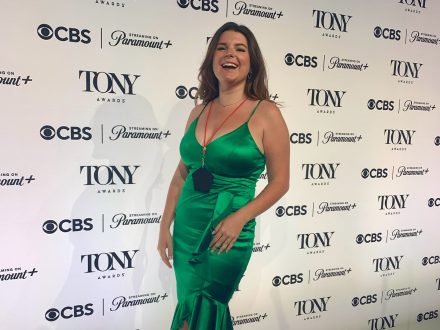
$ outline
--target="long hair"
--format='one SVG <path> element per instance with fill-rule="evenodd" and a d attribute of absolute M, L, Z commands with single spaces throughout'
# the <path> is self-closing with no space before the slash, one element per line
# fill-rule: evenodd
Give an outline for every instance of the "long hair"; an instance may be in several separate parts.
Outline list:
<path fill-rule="evenodd" d="M 256 39 L 250 29 L 243 25 L 239 25 L 233 22 L 227 22 L 217 30 L 210 41 L 205 58 L 199 70 L 198 78 L 200 83 L 199 84 L 197 96 L 206 104 L 216 98 L 219 94 L 219 83 L 213 71 L 213 59 L 221 34 L 226 31 L 234 31 L 243 34 L 247 40 L 250 60 L 250 75 L 248 75 L 245 86 L 245 94 L 248 98 L 258 100 L 269 100 L 269 94 L 267 84 L 267 75 L 264 60 Z"/>

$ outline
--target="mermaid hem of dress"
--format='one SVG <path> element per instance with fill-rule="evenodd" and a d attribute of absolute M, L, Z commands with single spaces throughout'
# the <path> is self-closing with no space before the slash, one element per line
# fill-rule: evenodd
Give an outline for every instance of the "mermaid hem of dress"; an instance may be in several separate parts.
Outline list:
<path fill-rule="evenodd" d="M 207 329 L 214 330 L 233 330 L 229 307 L 225 304 L 215 300 L 201 292 L 199 292 L 187 297 L 184 301 L 177 304 L 172 323 L 171 330 L 178 330 L 182 328 L 184 324 L 184 321 L 187 321 L 189 330 L 203 330 Z"/>

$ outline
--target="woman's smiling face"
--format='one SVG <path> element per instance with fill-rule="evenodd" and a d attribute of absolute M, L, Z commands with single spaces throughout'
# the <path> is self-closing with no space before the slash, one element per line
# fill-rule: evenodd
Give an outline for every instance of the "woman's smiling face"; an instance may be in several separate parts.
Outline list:
<path fill-rule="evenodd" d="M 246 80 L 248 74 L 250 69 L 250 59 L 247 40 L 245 36 L 241 33 L 230 30 L 222 33 L 216 48 L 213 59 L 213 71 L 219 82 L 219 83 L 234 84 L 240 83 Z"/>

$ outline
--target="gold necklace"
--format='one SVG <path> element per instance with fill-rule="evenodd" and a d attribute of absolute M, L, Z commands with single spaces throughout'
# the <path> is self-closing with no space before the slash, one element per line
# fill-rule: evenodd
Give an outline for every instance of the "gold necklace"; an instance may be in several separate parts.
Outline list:
<path fill-rule="evenodd" d="M 238 103 L 244 99 L 245 98 L 247 97 L 245 95 L 244 98 L 242 98 L 235 102 L 225 105 L 222 104 L 219 100 L 219 98 L 217 98 L 217 103 L 224 108 L 229 106 L 234 105 Z"/>

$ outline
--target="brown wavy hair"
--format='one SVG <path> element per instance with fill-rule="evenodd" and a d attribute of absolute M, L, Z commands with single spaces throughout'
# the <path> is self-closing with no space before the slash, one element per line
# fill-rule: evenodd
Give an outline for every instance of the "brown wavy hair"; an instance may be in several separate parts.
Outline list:
<path fill-rule="evenodd" d="M 246 80 L 245 89 L 245 94 L 248 98 L 258 100 L 269 100 L 269 96 L 266 70 L 264 60 L 256 39 L 250 29 L 245 26 L 232 22 L 227 22 L 217 30 L 210 41 L 205 58 L 199 70 L 198 78 L 200 83 L 198 88 L 197 97 L 203 100 L 203 103 L 207 103 L 219 96 L 219 86 L 218 81 L 213 71 L 213 59 L 221 34 L 226 31 L 234 31 L 243 34 L 247 40 L 250 60 L 250 74 Z"/>

